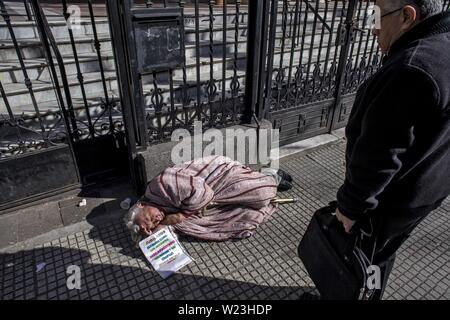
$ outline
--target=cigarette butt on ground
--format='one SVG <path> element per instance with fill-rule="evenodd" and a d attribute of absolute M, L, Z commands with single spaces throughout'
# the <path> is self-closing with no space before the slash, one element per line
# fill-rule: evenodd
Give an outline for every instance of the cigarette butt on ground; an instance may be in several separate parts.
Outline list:
<path fill-rule="evenodd" d="M 280 198 L 276 198 L 272 200 L 271 199 L 271 203 L 282 204 L 288 204 L 297 202 L 298 199 L 296 198 L 286 198 L 282 199 Z"/>

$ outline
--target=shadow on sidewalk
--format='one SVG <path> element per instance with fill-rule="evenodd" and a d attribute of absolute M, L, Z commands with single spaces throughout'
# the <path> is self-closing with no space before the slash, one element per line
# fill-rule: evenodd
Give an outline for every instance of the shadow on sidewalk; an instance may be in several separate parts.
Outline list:
<path fill-rule="evenodd" d="M 91 260 L 91 254 L 84 250 L 55 247 L 48 247 L 0 255 L 0 278 L 1 287 L 0 300 L 20 299 L 160 299 L 164 300 L 203 299 L 302 299 L 302 294 L 306 300 L 313 288 L 307 287 L 274 287 L 261 285 L 248 282 L 202 276 L 190 274 L 177 274 L 164 281 L 154 270 L 125 265 L 129 259 L 123 259 L 113 264 L 110 256 L 99 253 L 100 264 Z M 66 270 L 72 265 L 80 268 L 81 289 L 68 290 L 67 282 L 71 283 L 74 273 Z M 190 272 L 189 265 L 183 272 Z"/>
<path fill-rule="evenodd" d="M 123 222 L 123 218 L 127 212 L 126 210 L 116 211 L 113 217 L 103 214 L 104 206 L 109 203 L 104 203 L 103 204 L 92 209 L 90 213 L 87 215 L 86 220 L 89 224 L 95 227 L 89 231 L 89 237 L 92 239 L 99 240 L 103 243 L 120 249 L 120 253 L 133 258 L 137 258 L 141 257 L 141 253 L 139 249 L 134 248 L 131 244 L 131 237 Z M 183 235 L 178 235 L 182 242 L 195 243 L 204 243 L 211 242 L 200 239 Z M 114 201 L 109 202 L 114 205 Z"/>

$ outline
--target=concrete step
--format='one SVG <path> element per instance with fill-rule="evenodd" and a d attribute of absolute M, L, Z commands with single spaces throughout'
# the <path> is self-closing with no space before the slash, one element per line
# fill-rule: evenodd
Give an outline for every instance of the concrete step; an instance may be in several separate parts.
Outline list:
<path fill-rule="evenodd" d="M 23 83 L 4 83 L 5 90 L 11 105 L 24 105 L 31 104 L 28 90 Z M 47 82 L 41 79 L 33 82 L 33 90 L 40 101 L 55 100 L 52 83 L 48 77 Z M 98 72 L 93 71 L 85 73 L 85 88 L 86 92 L 100 92 L 102 88 L 101 78 Z M 197 77 L 197 64 L 196 59 L 191 58 L 187 60 L 186 74 L 188 82 L 195 85 Z M 293 61 L 294 71 L 296 65 L 298 65 L 301 57 L 302 64 L 306 64 L 309 60 L 310 47 L 305 45 L 302 57 L 299 46 L 294 50 Z M 209 81 L 211 67 L 209 57 L 200 57 L 200 75 L 201 81 Z M 221 83 L 223 66 L 223 62 L 222 57 L 213 59 L 213 74 L 218 83 Z M 72 95 L 81 97 L 81 88 L 76 77 L 76 73 L 69 74 L 69 82 L 71 87 Z M 112 64 L 110 70 L 106 68 L 106 73 L 107 87 L 113 89 L 117 88 L 116 77 Z M 326 50 L 322 50 L 319 58 L 319 46 L 314 46 L 312 54 L 312 59 L 313 63 L 318 62 L 323 65 L 325 62 Z M 245 72 L 246 60 L 245 53 L 240 53 L 238 57 L 238 72 L 244 74 Z M 183 76 L 182 69 L 176 69 L 173 74 L 174 86 L 177 86 L 177 82 L 182 84 Z M 291 57 L 291 50 L 286 50 L 283 56 L 283 65 L 285 68 L 289 66 Z M 276 50 L 274 54 L 274 70 L 280 66 L 281 50 Z M 227 73 L 233 73 L 234 58 L 230 57 L 226 59 Z M 162 84 L 168 85 L 168 74 L 158 76 L 158 81 Z M 143 83 L 152 85 L 153 81 L 152 76 L 144 76 Z M 98 68 L 98 63 L 95 56 L 91 56 L 92 64 Z M 333 58 L 336 48 L 332 47 L 328 55 Z M 74 63 L 68 70 L 74 71 Z M 353 56 L 356 61 L 357 52 L 355 51 Z M 331 60 L 327 66 L 331 67 Z"/>
<path fill-rule="evenodd" d="M 34 38 L 38 38 L 39 36 L 35 21 L 13 21 L 12 24 L 14 35 L 17 40 Z M 52 20 L 48 21 L 50 28 L 55 39 L 62 39 L 69 38 L 69 31 L 67 23 L 61 15 L 61 20 Z M 80 18 L 78 26 L 71 27 L 74 37 L 91 36 L 93 35 L 92 21 L 88 18 Z M 109 23 L 107 18 L 100 18 L 96 17 L 95 20 L 97 33 L 104 34 L 109 34 Z M 0 21 L 0 40 L 11 40 L 12 38 L 5 21 Z"/>
<path fill-rule="evenodd" d="M 0 64 L 0 78 L 3 84 L 12 83 L 19 83 L 24 82 L 24 74 L 17 59 L 13 60 L 3 60 Z M 35 59 L 28 59 L 24 60 L 29 79 L 33 81 L 44 80 L 42 81 L 47 81 L 51 80 L 50 73 L 47 62 L 45 58 L 39 58 Z M 95 52 L 78 54 L 78 60 L 81 72 L 84 73 L 99 71 L 99 64 L 97 55 Z M 63 55 L 65 70 L 68 75 L 73 75 L 77 74 L 77 67 L 73 55 L 67 55 Z M 102 55 L 102 63 L 105 71 L 115 71 L 115 64 L 114 57 L 112 52 L 104 52 Z M 57 72 L 59 72 L 59 68 L 57 66 Z M 56 64 L 56 59 L 53 60 Z"/>
<path fill-rule="evenodd" d="M 27 59 L 39 58 L 43 57 L 42 44 L 39 38 L 31 38 L 27 39 L 22 39 L 18 41 L 18 45 L 24 58 Z M 12 42 L 8 40 L 0 40 L 0 59 L 5 60 L 14 59 L 18 59 L 17 56 L 16 50 Z M 95 51 L 94 44 L 94 38 L 92 37 L 83 36 L 74 38 L 74 42 L 76 43 L 78 53 L 87 53 Z M 71 42 L 69 38 L 61 39 L 56 42 L 61 53 L 62 54 L 70 54 L 73 52 Z M 108 34 L 99 34 L 98 37 L 101 47 L 100 47 L 102 51 L 112 51 L 110 35 Z"/>
<path fill-rule="evenodd" d="M 28 90 L 24 83 L 11 83 L 7 84 L 4 84 L 4 88 L 11 106 L 31 105 L 32 101 Z M 53 83 L 50 81 L 40 81 L 33 81 L 33 90 L 38 104 L 46 101 L 57 100 L 53 89 Z M 103 88 L 100 75 L 98 72 L 90 72 L 84 74 L 84 86 L 86 93 L 97 92 L 101 92 Z M 71 92 L 74 97 L 81 97 L 81 87 L 75 75 L 69 75 L 68 80 Z M 105 74 L 107 89 L 109 90 L 113 90 L 117 89 L 116 72 L 107 71 Z M 4 104 L 3 99 L 0 102 L 0 109 Z"/>

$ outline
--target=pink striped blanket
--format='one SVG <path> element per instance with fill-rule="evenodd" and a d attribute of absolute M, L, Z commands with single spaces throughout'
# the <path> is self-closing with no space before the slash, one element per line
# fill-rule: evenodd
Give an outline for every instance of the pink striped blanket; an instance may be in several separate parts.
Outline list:
<path fill-rule="evenodd" d="M 222 241 L 232 239 L 240 239 L 250 237 L 261 223 L 265 222 L 276 210 L 276 205 L 269 203 L 277 194 L 277 186 L 274 178 L 252 170 L 245 165 L 222 156 L 211 156 L 168 168 L 149 182 L 145 194 L 146 199 L 167 214 L 180 212 L 188 217 L 183 222 L 174 226 L 179 233 L 207 240 Z"/>

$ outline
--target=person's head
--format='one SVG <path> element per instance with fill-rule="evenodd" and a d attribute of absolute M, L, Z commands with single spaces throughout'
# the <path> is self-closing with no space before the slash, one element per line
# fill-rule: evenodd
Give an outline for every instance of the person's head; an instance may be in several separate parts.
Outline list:
<path fill-rule="evenodd" d="M 376 0 L 376 4 L 380 10 L 380 25 L 376 28 L 373 29 L 373 33 L 377 38 L 382 53 L 387 54 L 393 43 L 394 43 L 404 34 L 410 30 L 420 22 L 442 11 L 442 0 Z"/>
<path fill-rule="evenodd" d="M 142 237 L 147 236 L 151 234 L 153 229 L 155 229 L 164 218 L 165 216 L 161 210 L 156 207 L 145 203 L 139 202 L 131 208 L 125 216 L 124 219 L 126 227 L 130 230 L 131 236 L 133 241 L 136 242 L 140 241 Z"/>

